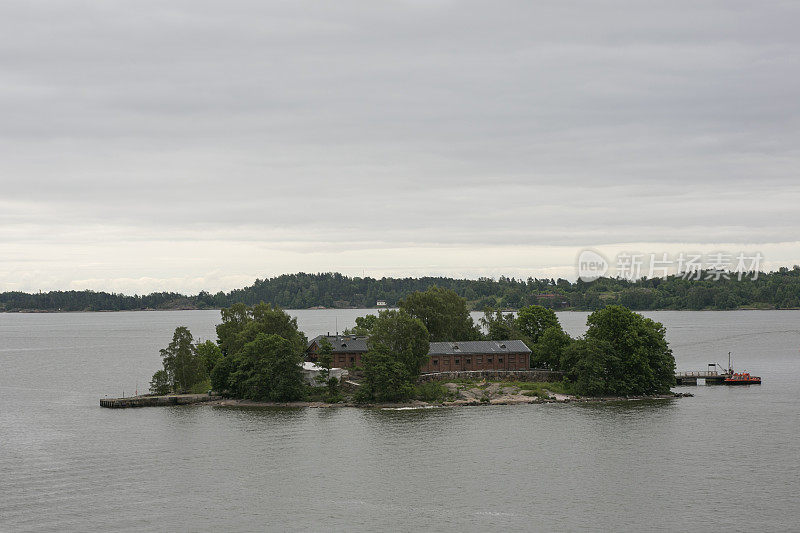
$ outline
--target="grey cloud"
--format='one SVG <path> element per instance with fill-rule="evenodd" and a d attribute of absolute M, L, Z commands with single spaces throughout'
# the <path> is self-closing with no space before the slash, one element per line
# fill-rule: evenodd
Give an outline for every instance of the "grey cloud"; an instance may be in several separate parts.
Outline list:
<path fill-rule="evenodd" d="M 319 249 L 320 243 L 346 241 L 351 245 L 551 245 L 588 246 L 617 242 L 785 242 L 798 240 L 798 111 L 800 36 L 795 27 L 800 8 L 792 3 L 710 2 L 505 2 L 287 2 L 9 2 L 0 6 L 0 234 L 1 242 L 46 241 L 53 234 L 76 244 L 108 237 L 95 227 L 107 228 L 121 240 L 200 239 L 207 237 Z"/>

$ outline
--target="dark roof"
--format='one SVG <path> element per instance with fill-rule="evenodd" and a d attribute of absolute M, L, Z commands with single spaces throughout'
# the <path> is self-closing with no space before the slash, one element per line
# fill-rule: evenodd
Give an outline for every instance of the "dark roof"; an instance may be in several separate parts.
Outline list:
<path fill-rule="evenodd" d="M 333 347 L 333 353 L 355 353 L 368 351 L 367 344 L 367 337 L 365 336 L 340 335 L 336 336 L 319 335 L 309 342 L 309 349 L 315 342 L 319 347 L 319 344 L 323 338 L 327 338 Z"/>
<path fill-rule="evenodd" d="M 504 340 L 500 341 L 472 341 L 450 342 L 430 342 L 429 355 L 472 354 L 532 353 L 530 349 L 521 340 Z M 369 337 L 363 336 L 350 336 L 344 335 L 332 336 L 320 335 L 309 341 L 309 349 L 315 342 L 318 346 L 322 339 L 326 337 L 333 347 L 333 353 L 363 353 L 368 351 L 367 341 Z"/>
<path fill-rule="evenodd" d="M 429 355 L 471 354 L 473 355 L 488 354 L 517 353 L 531 353 L 531 350 L 520 340 L 503 340 L 499 341 L 473 341 L 451 342 L 430 342 Z"/>

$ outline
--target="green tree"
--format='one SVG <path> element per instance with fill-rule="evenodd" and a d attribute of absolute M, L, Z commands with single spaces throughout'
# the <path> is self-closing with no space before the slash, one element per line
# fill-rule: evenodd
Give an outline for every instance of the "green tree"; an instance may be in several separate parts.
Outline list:
<path fill-rule="evenodd" d="M 216 363 L 210 375 L 212 389 L 218 393 L 228 392 L 232 391 L 231 387 L 230 376 L 235 371 L 234 356 L 223 356 Z"/>
<path fill-rule="evenodd" d="M 217 363 L 223 356 L 222 352 L 218 345 L 212 341 L 209 340 L 202 343 L 198 343 L 195 348 L 198 356 L 202 360 L 206 375 L 210 376 Z"/>
<path fill-rule="evenodd" d="M 556 314 L 553 310 L 537 305 L 531 305 L 519 309 L 515 322 L 517 328 L 530 342 L 534 343 L 538 342 L 540 337 L 548 328 L 555 327 L 560 327 Z"/>
<path fill-rule="evenodd" d="M 387 402 L 407 400 L 413 394 L 413 386 L 406 366 L 389 350 L 384 345 L 379 345 L 362 356 L 362 361 L 364 377 L 362 385 L 357 394 L 357 400 L 364 402 L 370 401 Z"/>
<path fill-rule="evenodd" d="M 487 330 L 486 338 L 490 340 L 503 340 L 520 339 L 520 335 L 517 329 L 515 319 L 513 313 L 504 313 L 500 310 L 494 310 L 487 308 L 484 312 L 484 316 L 480 320 L 481 325 Z"/>
<path fill-rule="evenodd" d="M 569 375 L 575 381 L 577 391 L 582 394 L 637 395 L 664 393 L 674 384 L 675 361 L 666 339 L 663 325 L 646 318 L 621 306 L 610 306 L 592 313 L 587 319 L 588 329 L 583 339 L 572 344 L 566 348 L 562 361 L 563 366 L 569 369 Z"/>
<path fill-rule="evenodd" d="M 244 345 L 253 340 L 261 333 L 278 335 L 288 340 L 296 345 L 298 349 L 304 350 L 306 345 L 306 338 L 298 329 L 296 319 L 291 317 L 281 309 L 262 302 L 252 307 L 248 307 L 243 304 L 235 304 L 228 309 L 221 309 L 222 323 L 217 326 L 218 343 L 224 354 L 235 354 L 241 350 Z"/>
<path fill-rule="evenodd" d="M 150 383 L 150 394 L 163 395 L 170 393 L 172 390 L 172 384 L 169 376 L 166 370 L 162 369 L 155 372 Z"/>
<path fill-rule="evenodd" d="M 294 401 L 302 398 L 305 391 L 301 367 L 302 357 L 293 342 L 276 334 L 259 333 L 254 340 L 247 343 L 233 358 L 234 371 L 229 376 L 230 387 L 240 398 L 265 401 Z"/>
<path fill-rule="evenodd" d="M 333 363 L 333 345 L 325 338 L 323 338 L 320 343 L 319 349 L 317 353 L 317 358 L 316 365 L 321 368 L 320 374 L 315 379 L 322 384 L 328 384 L 330 373 Z"/>
<path fill-rule="evenodd" d="M 571 337 L 563 331 L 560 325 L 558 325 L 546 328 L 539 338 L 538 342 L 529 344 L 532 351 L 531 358 L 531 366 L 534 368 L 545 368 L 553 370 L 562 370 L 562 357 L 566 349 L 574 341 Z"/>
<path fill-rule="evenodd" d="M 469 313 L 466 303 L 466 299 L 459 297 L 455 291 L 434 286 L 424 291 L 410 294 L 399 302 L 399 308 L 413 317 L 420 319 L 428 330 L 431 341 L 454 341 L 475 340 L 481 337 L 480 331 L 476 327 Z"/>
<path fill-rule="evenodd" d="M 409 378 L 413 379 L 418 376 L 422 367 L 427 361 L 429 349 L 429 333 L 420 319 L 416 318 L 401 310 L 386 310 L 381 311 L 372 329 L 372 334 L 368 343 L 370 349 L 390 354 L 398 362 L 403 365 Z"/>
<path fill-rule="evenodd" d="M 268 304 L 260 303 L 252 307 L 237 303 L 226 309 L 221 310 L 222 321 L 217 327 L 218 344 L 222 353 L 222 357 L 218 357 L 211 373 L 211 385 L 217 391 L 227 391 L 234 395 L 241 395 L 245 390 L 251 396 L 261 393 L 274 396 L 289 397 L 294 395 L 290 386 L 284 390 L 271 381 L 271 388 L 267 389 L 252 386 L 258 376 L 264 377 L 266 374 L 253 374 L 254 348 L 250 347 L 244 357 L 242 354 L 247 346 L 257 339 L 274 335 L 283 339 L 292 347 L 291 353 L 295 354 L 298 364 L 301 360 L 306 347 L 306 336 L 298 329 L 296 320 L 279 308 Z M 286 372 L 287 376 L 299 375 L 302 383 L 302 371 L 299 367 Z M 270 359 L 259 366 L 263 370 L 267 364 L 272 365 L 275 361 Z M 294 383 L 291 378 L 286 383 Z M 206 348 L 211 353 L 211 347 Z"/>
<path fill-rule="evenodd" d="M 239 342 L 239 336 L 244 328 L 252 319 L 251 310 L 243 303 L 236 303 L 227 308 L 221 309 L 221 323 L 216 326 L 216 330 L 218 338 L 218 343 L 224 355 L 229 355 L 234 354 L 244 345 Z"/>
<path fill-rule="evenodd" d="M 174 332 L 172 341 L 166 348 L 159 350 L 163 360 L 163 365 L 174 391 L 189 390 L 196 384 L 206 379 L 206 375 L 202 360 L 197 354 L 190 331 L 185 326 L 179 326 Z"/>
<path fill-rule="evenodd" d="M 355 327 L 345 330 L 345 334 L 361 336 L 369 336 L 378 317 L 377 315 L 369 314 L 355 319 Z"/>

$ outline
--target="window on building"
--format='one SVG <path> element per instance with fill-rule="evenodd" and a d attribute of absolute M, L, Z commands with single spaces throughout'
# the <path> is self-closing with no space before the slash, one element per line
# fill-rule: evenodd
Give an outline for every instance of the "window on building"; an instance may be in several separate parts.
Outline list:
<path fill-rule="evenodd" d="M 350 362 L 353 363 L 355 362 L 355 357 L 353 356 L 350 357 Z"/>
<path fill-rule="evenodd" d="M 466 359 L 466 364 L 471 364 L 471 359 L 469 358 Z"/>
<path fill-rule="evenodd" d="M 487 363 L 491 363 L 493 362 L 493 358 L 489 357 L 491 358 L 487 358 Z"/>
<path fill-rule="evenodd" d="M 438 366 L 439 361 L 437 360 L 433 360 L 433 364 L 434 366 Z"/>
<path fill-rule="evenodd" d="M 477 363 L 481 363 L 483 362 L 483 358 L 481 357 L 477 357 Z"/>
<path fill-rule="evenodd" d="M 460 360 L 459 359 L 455 359 L 455 364 L 459 364 L 460 362 Z"/>
<path fill-rule="evenodd" d="M 341 362 L 345 362 L 345 356 L 339 356 L 339 361 Z"/>
<path fill-rule="evenodd" d="M 503 362 L 503 358 L 498 358 L 498 362 L 501 363 Z"/>

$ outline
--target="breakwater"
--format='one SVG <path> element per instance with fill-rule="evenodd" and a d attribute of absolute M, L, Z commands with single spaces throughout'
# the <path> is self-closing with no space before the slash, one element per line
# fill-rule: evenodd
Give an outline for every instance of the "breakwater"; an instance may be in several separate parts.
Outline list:
<path fill-rule="evenodd" d="M 124 398 L 106 398 L 100 399 L 100 406 L 106 408 L 123 408 L 144 407 L 159 406 L 182 405 L 201 403 L 220 399 L 222 397 L 206 394 L 176 394 L 156 396 L 136 396 Z"/>

